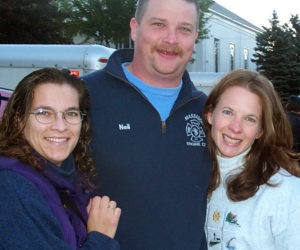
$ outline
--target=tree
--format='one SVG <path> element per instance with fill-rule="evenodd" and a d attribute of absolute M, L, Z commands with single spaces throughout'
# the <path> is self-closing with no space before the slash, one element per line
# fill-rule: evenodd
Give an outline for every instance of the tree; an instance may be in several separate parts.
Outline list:
<path fill-rule="evenodd" d="M 299 46 L 296 41 L 297 36 L 299 40 L 299 34 L 296 29 L 299 25 L 293 29 L 286 24 L 282 25 L 279 24 L 279 20 L 276 12 L 274 10 L 272 18 L 270 21 L 271 28 L 263 27 L 263 32 L 257 35 L 256 39 L 257 45 L 255 49 L 254 59 L 251 60 L 257 64 L 257 70 L 270 79 L 274 87 L 281 97 L 284 102 L 290 94 L 300 94 L 300 88 L 299 79 L 300 75 L 299 60 Z M 297 19 L 293 21 L 297 24 Z M 297 51 L 297 47 L 298 45 L 298 53 Z"/>
<path fill-rule="evenodd" d="M 290 31 L 292 35 L 293 47 L 293 61 L 295 61 L 294 68 L 291 68 L 291 73 L 294 84 L 293 84 L 295 92 L 294 94 L 299 95 L 300 95 L 300 20 L 298 15 L 294 16 L 292 15 L 290 19 L 291 26 L 289 30 Z"/>
<path fill-rule="evenodd" d="M 136 7 L 137 0 L 58 0 L 53 2 L 58 8 L 64 10 L 64 12 L 71 11 L 70 18 L 65 20 L 69 25 L 69 30 L 74 36 L 78 33 L 84 36 L 87 40 L 92 39 L 98 43 L 108 46 L 114 45 L 116 48 L 127 47 L 131 47 L 130 30 L 129 23 L 131 18 L 134 16 Z M 204 12 L 208 12 L 208 8 L 213 2 L 213 0 L 199 0 L 200 8 L 201 10 L 199 22 L 199 38 L 201 39 L 206 37 L 208 33 L 208 29 L 205 26 L 207 19 Z"/>
<path fill-rule="evenodd" d="M 208 22 L 209 17 L 207 14 L 209 11 L 210 6 L 215 2 L 212 0 L 198 0 L 200 8 L 199 26 L 199 31 L 198 40 L 207 38 L 209 31 L 209 30 L 206 26 L 207 20 Z"/>
<path fill-rule="evenodd" d="M 67 33 L 73 36 L 77 34 L 84 36 L 86 41 L 92 39 L 96 42 L 108 46 L 112 44 L 117 48 L 124 47 L 129 47 L 130 43 L 129 33 L 130 34 L 129 22 L 132 16 L 134 15 L 136 0 L 58 0 L 51 2 L 64 12 L 69 12 L 70 17 L 63 20 L 69 25 Z"/>
<path fill-rule="evenodd" d="M 62 27 L 67 24 L 55 22 L 58 20 L 62 20 L 66 18 L 65 14 L 58 11 L 57 7 L 50 5 L 50 0 L 34 0 L 30 1 L 22 0 L 2 0 L 0 3 L 0 43 L 29 44 L 35 44 L 39 43 L 46 44 L 55 43 L 53 44 L 62 43 L 71 43 L 71 39 L 69 39 L 62 34 Z"/>

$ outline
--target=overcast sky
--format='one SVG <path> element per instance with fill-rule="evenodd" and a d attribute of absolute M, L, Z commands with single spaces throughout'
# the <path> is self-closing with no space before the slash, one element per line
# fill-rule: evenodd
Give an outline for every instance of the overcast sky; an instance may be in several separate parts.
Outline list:
<path fill-rule="evenodd" d="M 282 24 L 288 22 L 291 14 L 295 15 L 298 14 L 300 20 L 300 0 L 280 0 L 276 1 L 272 0 L 253 0 L 249 1 L 239 0 L 214 0 L 218 3 L 224 7 L 257 26 L 260 27 L 263 25 L 269 27 L 268 19 L 271 19 L 273 10 L 277 12 L 279 19 Z"/>

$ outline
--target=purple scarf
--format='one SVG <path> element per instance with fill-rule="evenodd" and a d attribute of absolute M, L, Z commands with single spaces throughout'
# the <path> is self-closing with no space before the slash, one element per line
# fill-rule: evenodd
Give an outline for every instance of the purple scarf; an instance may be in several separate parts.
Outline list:
<path fill-rule="evenodd" d="M 20 162 L 19 160 L 0 156 L 0 169 L 9 169 L 21 175 L 29 180 L 36 185 L 43 195 L 49 207 L 61 225 L 65 241 L 74 248 L 78 248 L 83 244 L 86 239 L 87 233 L 85 225 L 83 225 L 87 222 L 88 214 L 87 216 L 86 206 L 89 200 L 91 192 L 91 188 L 84 189 L 83 186 L 87 187 L 85 179 L 76 170 L 75 175 L 74 184 L 72 184 L 66 179 L 55 171 L 53 167 L 48 165 L 52 163 L 47 162 L 48 166 L 46 167 L 46 171 L 42 172 L 37 171 L 28 165 Z M 76 205 L 82 217 L 85 221 L 83 223 L 72 210 L 64 207 L 58 194 L 60 193 L 67 197 L 74 205 Z M 72 155 L 66 160 L 74 164 L 74 161 Z"/>

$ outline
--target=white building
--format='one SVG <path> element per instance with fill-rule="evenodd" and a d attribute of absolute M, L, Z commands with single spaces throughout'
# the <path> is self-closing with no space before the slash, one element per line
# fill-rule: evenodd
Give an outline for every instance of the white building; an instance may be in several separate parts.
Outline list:
<path fill-rule="evenodd" d="M 244 68 L 256 70 L 256 64 L 251 62 L 256 44 L 256 35 L 262 31 L 262 30 L 234 13 L 215 2 L 210 6 L 210 13 L 207 14 L 209 18 L 207 25 L 209 31 L 208 38 L 200 41 L 195 45 L 194 62 L 188 64 L 187 69 L 191 72 L 202 72 L 201 78 L 213 79 L 217 78 L 218 79 L 223 75 L 233 69 Z M 95 43 L 94 39 L 85 42 L 84 37 L 77 35 L 74 39 L 74 44 L 89 43 Z M 206 75 L 202 73 L 206 71 Z M 197 73 L 193 76 L 196 77 Z M 220 72 L 217 74 L 214 72 Z"/>
<path fill-rule="evenodd" d="M 219 4 L 215 2 L 210 6 L 210 13 L 207 13 L 209 19 L 206 25 L 209 30 L 208 38 L 201 40 L 196 44 L 193 56 L 194 62 L 187 65 L 187 69 L 190 73 L 191 78 L 196 87 L 208 94 L 216 82 L 228 72 L 234 69 L 242 68 L 256 70 L 256 64 L 250 61 L 255 52 L 254 49 L 256 46 L 256 35 L 262 31 L 262 30 Z M 82 37 L 77 37 L 76 42 L 83 42 Z M 88 41 L 92 43 L 94 41 Z"/>
<path fill-rule="evenodd" d="M 209 19 L 207 25 L 209 29 L 209 38 L 202 40 L 197 44 L 195 46 L 194 63 L 189 63 L 188 68 L 187 69 L 191 72 L 227 72 L 233 69 L 242 68 L 256 70 L 256 64 L 250 61 L 255 52 L 254 49 L 256 46 L 256 35 L 262 31 L 261 29 L 252 24 L 215 2 L 210 8 Z"/>

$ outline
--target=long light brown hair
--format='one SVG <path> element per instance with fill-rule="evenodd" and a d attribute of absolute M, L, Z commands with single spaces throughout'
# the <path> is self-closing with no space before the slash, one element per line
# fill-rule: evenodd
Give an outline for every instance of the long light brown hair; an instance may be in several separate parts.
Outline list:
<path fill-rule="evenodd" d="M 88 154 L 88 147 L 91 139 L 90 120 L 88 114 L 90 106 L 88 91 L 84 82 L 80 78 L 70 75 L 68 72 L 59 70 L 54 68 L 44 68 L 31 73 L 21 80 L 15 89 L 8 102 L 3 114 L 2 121 L 0 125 L 0 154 L 7 157 L 16 158 L 23 162 L 28 164 L 35 169 L 40 171 L 42 169 L 41 164 L 41 160 L 37 157 L 33 148 L 27 142 L 23 134 L 24 128 L 27 122 L 31 108 L 34 96 L 34 91 L 37 86 L 48 83 L 61 85 L 66 84 L 77 90 L 79 97 L 79 110 L 86 114 L 82 122 L 80 136 L 77 144 L 73 151 L 75 162 L 77 169 L 90 179 L 92 177 L 95 168 L 92 160 Z"/>
<path fill-rule="evenodd" d="M 209 150 L 213 159 L 213 169 L 212 176 L 207 195 L 211 195 L 212 191 L 217 188 L 220 183 L 220 174 L 216 155 L 217 147 L 211 136 L 211 126 L 208 122 L 207 117 L 208 112 L 213 112 L 225 90 L 233 86 L 238 86 L 243 87 L 255 94 L 260 98 L 262 106 L 262 129 L 263 133 L 261 137 L 255 141 L 249 152 L 245 157 L 245 164 L 243 170 L 239 173 L 228 177 L 226 181 L 227 187 L 227 193 L 229 198 L 234 201 L 241 201 L 251 197 L 258 191 L 260 185 L 265 184 L 275 186 L 268 183 L 270 177 L 279 171 L 280 167 L 284 168 L 293 175 L 300 177 L 300 172 L 297 160 L 297 155 L 292 152 L 292 145 L 293 139 L 291 129 L 279 97 L 268 79 L 262 75 L 249 70 L 234 70 L 226 75 L 218 82 L 209 95 L 206 101 L 204 109 L 204 125 L 207 137 Z"/>

